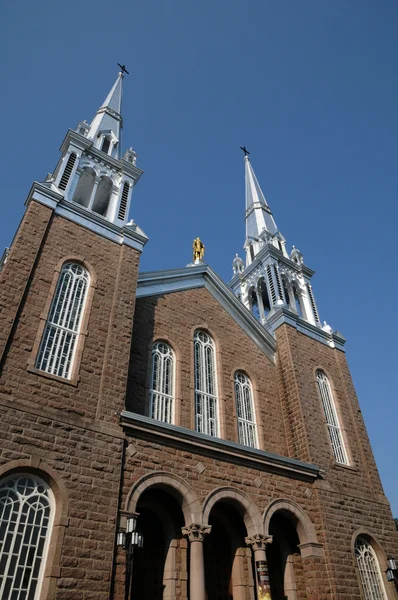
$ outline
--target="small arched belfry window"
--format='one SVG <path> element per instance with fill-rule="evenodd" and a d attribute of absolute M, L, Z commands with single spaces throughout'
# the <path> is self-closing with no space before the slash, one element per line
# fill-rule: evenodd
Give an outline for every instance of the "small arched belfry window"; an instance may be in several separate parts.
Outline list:
<path fill-rule="evenodd" d="M 174 367 L 175 361 L 173 352 L 169 345 L 163 342 L 157 342 L 153 344 L 152 353 L 152 367 L 150 397 L 150 416 L 155 419 L 169 423 L 172 423 L 174 419 L 174 386 Z"/>
<path fill-rule="evenodd" d="M 329 380 L 323 371 L 317 369 L 316 374 L 316 378 L 319 389 L 328 430 L 334 456 L 336 462 L 347 465 L 349 464 L 341 430 Z"/>
<path fill-rule="evenodd" d="M 243 372 L 236 372 L 234 376 L 234 381 L 236 408 L 237 413 L 239 442 L 244 445 L 252 447 L 257 447 L 257 439 L 253 400 L 252 386 L 249 378 Z"/>
<path fill-rule="evenodd" d="M 363 596 L 365 600 L 387 600 L 386 594 L 378 561 L 375 551 L 370 543 L 364 537 L 358 537 L 355 544 L 355 555 L 361 582 L 363 591 Z"/>
<path fill-rule="evenodd" d="M 197 330 L 194 335 L 194 366 L 195 388 L 195 426 L 197 431 L 203 433 L 213 436 L 219 436 L 218 413 L 217 382 L 215 360 L 215 346 L 212 338 L 205 331 Z"/>
<path fill-rule="evenodd" d="M 53 495 L 47 484 L 36 476 L 19 473 L 0 481 L 0 598 L 7 599 L 30 600 L 38 598 L 44 570 L 49 538 L 51 531 L 54 509 Z"/>
<path fill-rule="evenodd" d="M 66 263 L 62 268 L 42 338 L 35 367 L 50 374 L 69 379 L 72 373 L 73 363 L 80 331 L 89 282 L 89 275 L 85 268 L 75 263 Z"/>

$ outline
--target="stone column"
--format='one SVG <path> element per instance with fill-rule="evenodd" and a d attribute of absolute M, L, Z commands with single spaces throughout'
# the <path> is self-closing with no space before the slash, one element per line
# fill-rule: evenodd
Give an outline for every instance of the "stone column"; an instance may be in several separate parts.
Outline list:
<path fill-rule="evenodd" d="M 266 536 L 262 534 L 256 534 L 253 536 L 245 539 L 247 545 L 251 547 L 253 552 L 256 577 L 256 592 L 257 590 L 256 599 L 261 600 L 267 598 L 271 598 L 271 592 L 269 584 L 268 574 L 266 553 L 265 549 L 267 544 L 272 542 L 272 536 Z"/>
<path fill-rule="evenodd" d="M 205 534 L 209 534 L 212 526 L 196 524 L 192 524 L 182 528 L 182 534 L 188 536 L 190 544 L 190 600 L 206 600 L 205 583 L 204 558 L 203 543 Z"/>
<path fill-rule="evenodd" d="M 288 305 L 290 309 L 291 310 L 297 313 L 296 302 L 294 293 L 294 289 L 292 283 L 288 283 L 286 286 L 289 298 L 288 299 Z"/>
<path fill-rule="evenodd" d="M 257 303 L 258 305 L 260 318 L 262 323 L 264 323 L 265 315 L 265 311 L 263 301 L 261 288 L 257 285 L 255 291 L 257 299 Z"/>
<path fill-rule="evenodd" d="M 88 204 L 87 203 L 87 208 L 92 209 L 92 208 L 97 190 L 100 182 L 100 178 L 99 177 L 95 177 L 94 185 L 93 186 Z"/>

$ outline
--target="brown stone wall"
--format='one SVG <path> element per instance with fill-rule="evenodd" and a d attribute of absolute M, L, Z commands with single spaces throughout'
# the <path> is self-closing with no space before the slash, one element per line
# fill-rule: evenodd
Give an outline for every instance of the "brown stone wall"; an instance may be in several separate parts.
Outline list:
<path fill-rule="evenodd" d="M 123 409 L 134 311 L 136 282 L 138 271 L 139 253 L 131 248 L 114 243 L 61 217 L 55 216 L 40 243 L 37 220 L 41 225 L 48 216 L 48 210 L 33 201 L 22 223 L 0 281 L 3 309 L 0 319 L 0 332 L 6 330 L 8 324 L 17 318 L 8 336 L 7 347 L 1 365 L 0 392 L 12 395 L 89 418 L 99 418 L 115 422 L 114 413 Z M 93 294 L 87 326 L 88 335 L 80 338 L 83 345 L 78 385 L 74 386 L 38 373 L 27 372 L 28 360 L 35 361 L 38 342 L 37 335 L 43 312 L 53 292 L 55 271 L 63 259 L 73 259 L 84 260 L 96 281 L 96 287 Z M 34 249 L 38 251 L 33 262 Z M 20 299 L 17 310 L 16 296 Z M 27 265 L 35 262 L 30 270 Z"/>
<path fill-rule="evenodd" d="M 110 241 L 64 218 L 55 215 L 49 209 L 32 200 L 21 223 L 0 279 L 0 329 L 3 352 L 0 365 L 0 420 L 1 424 L 0 475 L 7 474 L 12 469 L 32 471 L 43 477 L 58 490 L 56 500 L 57 509 L 62 506 L 63 514 L 54 529 L 57 533 L 52 542 L 42 595 L 43 599 L 78 600 L 108 600 L 111 588 L 124 440 L 115 412 L 124 408 L 135 301 L 139 254 L 136 250 Z M 85 330 L 79 341 L 81 354 L 75 381 L 67 381 L 38 372 L 33 368 L 40 339 L 40 327 L 47 315 L 61 265 L 66 260 L 78 260 L 89 269 L 92 287 L 86 307 Z M 60 498 L 58 483 L 63 491 Z"/>
<path fill-rule="evenodd" d="M 51 468 L 64 485 L 65 491 L 64 497 L 56 497 L 56 505 L 64 504 L 65 513 L 62 521 L 56 526 L 64 528 L 59 560 L 53 561 L 53 555 L 57 553 L 57 548 L 51 545 L 44 584 L 50 588 L 48 597 L 60 600 L 85 600 L 89 599 L 108 600 L 111 580 L 119 494 L 120 470 L 123 448 L 123 437 L 119 432 L 86 423 L 79 417 L 66 418 L 60 411 L 48 408 L 40 409 L 36 403 L 26 406 L 24 402 L 0 394 L 0 421 L 2 425 L 0 459 L 0 469 L 6 473 L 14 467 L 15 461 L 32 462 L 32 467 L 18 467 L 22 471 L 32 471 L 48 480 L 53 488 L 54 482 L 51 477 L 47 477 L 45 465 Z"/>
<path fill-rule="evenodd" d="M 275 365 L 257 347 L 254 343 L 205 288 L 163 295 L 162 296 L 137 299 L 127 398 L 127 409 L 143 414 L 148 414 L 149 380 L 151 365 L 151 350 L 153 341 L 161 339 L 169 342 L 176 354 L 177 370 L 176 410 L 177 414 L 176 423 L 194 430 L 194 410 L 193 337 L 195 329 L 202 328 L 208 331 L 215 341 L 217 366 L 221 431 L 221 437 L 234 441 L 238 439 L 233 377 L 236 370 L 243 370 L 250 378 L 253 386 L 260 447 L 266 450 L 287 455 L 285 430 L 278 396 Z"/>

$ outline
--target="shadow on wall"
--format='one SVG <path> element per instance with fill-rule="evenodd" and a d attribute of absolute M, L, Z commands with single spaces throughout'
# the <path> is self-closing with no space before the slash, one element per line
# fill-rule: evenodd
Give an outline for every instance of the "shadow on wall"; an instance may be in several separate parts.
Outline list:
<path fill-rule="evenodd" d="M 126 410 L 143 415 L 148 415 L 148 400 L 150 383 L 149 379 L 150 375 L 151 357 L 152 347 L 154 340 L 154 327 L 155 311 L 158 301 L 161 296 L 154 297 L 138 298 L 136 302 L 133 329 L 127 385 L 126 396 Z"/>

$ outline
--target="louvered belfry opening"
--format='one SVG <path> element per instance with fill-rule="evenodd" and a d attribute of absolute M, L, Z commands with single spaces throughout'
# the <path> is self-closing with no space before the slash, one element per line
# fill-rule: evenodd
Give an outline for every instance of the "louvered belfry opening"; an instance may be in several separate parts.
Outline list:
<path fill-rule="evenodd" d="M 128 198 L 130 186 L 128 182 L 124 182 L 123 187 L 120 205 L 119 208 L 118 218 L 121 220 L 124 220 L 126 216 Z"/>
<path fill-rule="evenodd" d="M 74 166 L 76 159 L 77 158 L 75 153 L 71 153 L 67 161 L 63 174 L 59 183 L 59 189 L 64 190 L 65 190 L 67 186 Z"/>

